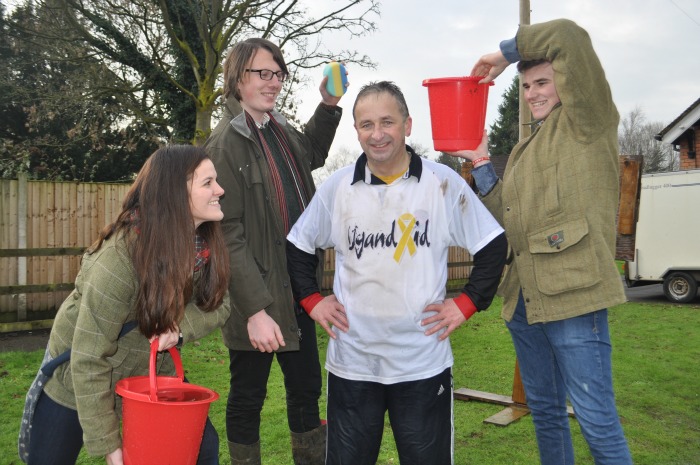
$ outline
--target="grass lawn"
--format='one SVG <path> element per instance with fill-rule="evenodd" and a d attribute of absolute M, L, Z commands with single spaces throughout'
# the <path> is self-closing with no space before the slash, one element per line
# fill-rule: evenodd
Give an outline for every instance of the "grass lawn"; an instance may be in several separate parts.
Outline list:
<path fill-rule="evenodd" d="M 610 326 L 613 342 L 613 372 L 618 408 L 636 465 L 700 465 L 700 306 L 627 303 L 610 309 Z M 510 337 L 499 315 L 501 301 L 496 301 L 490 310 L 476 315 L 453 334 L 452 341 L 456 361 L 453 371 L 456 388 L 463 387 L 505 395 L 511 394 L 515 359 Z M 459 465 L 529 465 L 538 463 L 533 425 L 529 415 L 505 428 L 483 423 L 484 419 L 499 412 L 503 407 L 488 403 L 455 401 L 455 463 Z M 20 464 L 16 450 L 16 439 L 25 394 L 44 352 L 0 352 L 0 465 Z M 224 418 L 225 400 L 228 390 L 228 356 L 217 332 L 196 344 L 190 344 L 183 349 L 184 366 L 191 382 L 213 388 L 223 397 L 211 406 L 211 418 L 221 434 L 221 465 L 230 464 L 225 443 Z M 284 402 L 284 392 L 281 374 L 275 363 L 269 384 L 268 398 L 263 412 L 262 433 L 263 463 L 269 465 L 292 465 Z M 571 419 L 577 465 L 593 465 L 575 419 Z M 399 464 L 388 423 L 378 465 Z M 104 464 L 103 459 L 89 458 L 83 452 L 78 464 Z M 324 332 L 319 331 L 319 342 L 322 357 L 328 342 Z"/>

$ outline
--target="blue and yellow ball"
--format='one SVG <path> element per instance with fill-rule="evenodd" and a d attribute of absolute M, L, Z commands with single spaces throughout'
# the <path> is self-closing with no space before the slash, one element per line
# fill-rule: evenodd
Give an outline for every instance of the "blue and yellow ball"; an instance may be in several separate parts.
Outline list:
<path fill-rule="evenodd" d="M 326 88 L 329 94 L 339 97 L 345 94 L 347 82 L 347 76 L 345 67 L 343 64 L 336 62 L 330 62 L 325 67 L 323 71 L 323 75 L 328 77 Z"/>

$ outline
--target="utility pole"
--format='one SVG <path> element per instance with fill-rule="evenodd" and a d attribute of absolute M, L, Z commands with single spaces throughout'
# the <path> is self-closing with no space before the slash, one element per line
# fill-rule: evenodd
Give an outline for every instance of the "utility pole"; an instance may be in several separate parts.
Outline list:
<path fill-rule="evenodd" d="M 520 374 L 517 357 L 515 361 L 512 395 L 508 396 L 461 388 L 454 391 L 454 398 L 460 400 L 476 400 L 504 405 L 506 408 L 494 415 L 484 420 L 485 423 L 506 426 L 516 421 L 529 413 L 526 403 L 526 397 Z M 531 133 L 530 125 L 524 125 L 532 120 L 528 105 L 525 101 L 522 83 L 519 87 L 519 140 L 529 137 Z M 530 0 L 520 0 L 520 26 L 530 24 Z"/>
<path fill-rule="evenodd" d="M 524 96 L 524 92 L 522 82 L 520 82 L 519 91 L 519 139 L 521 140 L 531 135 L 531 127 L 525 124 L 532 120 L 530 111 Z M 530 0 L 520 0 L 519 25 L 530 25 Z"/>
<path fill-rule="evenodd" d="M 514 421 L 527 411 L 525 393 L 520 374 L 519 365 L 516 357 L 515 364 L 512 395 L 511 398 L 515 405 L 511 409 L 507 409 L 506 421 Z M 519 139 L 521 140 L 530 136 L 532 131 L 531 126 L 526 124 L 530 122 L 532 118 L 530 111 L 524 96 L 524 89 L 522 83 L 522 76 L 520 76 L 519 95 Z M 530 24 L 530 0 L 520 0 L 519 22 L 519 26 Z"/>

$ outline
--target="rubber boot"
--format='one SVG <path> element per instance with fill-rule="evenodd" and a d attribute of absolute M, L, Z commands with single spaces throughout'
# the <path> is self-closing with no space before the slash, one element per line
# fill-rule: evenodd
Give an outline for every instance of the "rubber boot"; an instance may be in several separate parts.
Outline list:
<path fill-rule="evenodd" d="M 324 465 L 326 456 L 326 424 L 322 425 L 310 431 L 303 433 L 297 433 L 291 432 L 292 454 L 295 465 Z"/>
<path fill-rule="evenodd" d="M 228 441 L 228 446 L 231 459 L 231 465 L 261 465 L 260 441 L 250 445 L 240 444 Z"/>

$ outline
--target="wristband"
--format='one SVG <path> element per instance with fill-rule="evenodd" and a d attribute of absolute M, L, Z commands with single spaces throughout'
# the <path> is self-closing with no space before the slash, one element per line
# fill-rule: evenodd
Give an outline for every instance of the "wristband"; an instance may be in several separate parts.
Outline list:
<path fill-rule="evenodd" d="M 299 303 L 306 312 L 308 314 L 310 314 L 315 306 L 322 300 L 323 300 L 323 296 L 318 292 L 316 292 L 306 297 L 299 301 Z"/>
<path fill-rule="evenodd" d="M 464 316 L 467 321 L 473 314 L 477 312 L 477 308 L 469 297 L 465 293 L 461 293 L 458 297 L 454 298 L 454 301 Z"/>
<path fill-rule="evenodd" d="M 472 161 L 472 165 L 474 166 L 478 163 L 485 161 L 490 161 L 490 157 L 486 156 L 488 157 L 481 157 L 476 159 Z"/>

